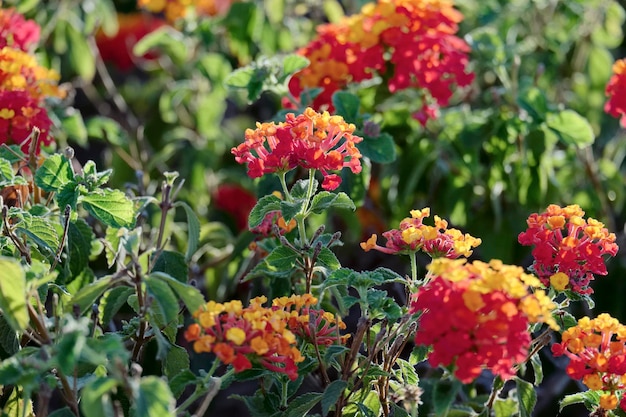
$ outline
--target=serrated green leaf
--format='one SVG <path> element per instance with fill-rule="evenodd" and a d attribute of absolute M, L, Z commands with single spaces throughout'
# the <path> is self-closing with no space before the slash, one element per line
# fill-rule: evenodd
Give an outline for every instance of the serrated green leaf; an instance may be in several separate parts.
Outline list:
<path fill-rule="evenodd" d="M 272 276 L 289 276 L 292 272 L 297 258 L 297 254 L 287 247 L 279 246 L 272 250 L 273 251 L 246 276 L 245 280 L 249 280 L 255 277 L 265 275 L 263 274 L 268 274 Z"/>
<path fill-rule="evenodd" d="M 121 248 L 120 244 L 121 238 L 123 234 L 123 230 L 116 228 L 111 227 L 107 227 L 105 234 L 105 238 L 106 244 L 104 245 L 107 264 L 109 268 L 113 266 Z"/>
<path fill-rule="evenodd" d="M 21 332 L 25 330 L 29 323 L 29 319 L 26 302 L 26 283 L 24 271 L 19 263 L 12 258 L 0 257 L 0 266 L 4 279 L 0 279 L 0 309 L 9 325 L 17 332 Z"/>
<path fill-rule="evenodd" d="M 107 289 L 111 282 L 112 278 L 110 275 L 99 279 L 92 283 L 81 288 L 73 297 L 69 304 L 70 312 L 74 305 L 78 305 L 81 315 L 84 314 Z"/>
<path fill-rule="evenodd" d="M 7 183 L 12 183 L 14 178 L 14 174 L 13 169 L 11 162 L 3 158 L 0 158 L 0 181 L 7 181 Z"/>
<path fill-rule="evenodd" d="M 309 186 L 311 189 L 311 193 L 314 194 L 316 193 L 319 187 L 319 182 L 315 179 L 300 179 L 293 185 L 290 191 L 291 197 L 294 199 L 302 199 L 306 198 L 309 193 Z"/>
<path fill-rule="evenodd" d="M 187 386 L 192 384 L 196 385 L 199 381 L 199 378 L 192 372 L 188 369 L 185 369 L 180 372 L 176 374 L 173 378 L 168 378 L 170 390 L 175 398 L 179 398 L 184 391 Z"/>
<path fill-rule="evenodd" d="M 520 417 L 531 417 L 535 406 L 537 401 L 537 394 L 533 385 L 530 383 L 519 378 L 515 378 L 516 386 L 516 392 L 518 403 L 519 409 L 519 413 Z"/>
<path fill-rule="evenodd" d="M 36 185 L 43 190 L 48 192 L 57 191 L 65 185 L 73 181 L 74 175 L 70 161 L 64 156 L 59 154 L 55 154 L 45 159 L 45 160 L 41 166 L 37 169 L 34 180 Z"/>
<path fill-rule="evenodd" d="M 112 320 L 114 316 L 127 301 L 129 296 L 134 293 L 134 289 L 127 287 L 115 287 L 105 292 L 99 304 L 99 319 L 101 324 L 105 326 Z"/>
<path fill-rule="evenodd" d="M 517 401 L 511 398 L 504 399 L 500 398 L 496 398 L 493 406 L 495 417 L 510 417 L 517 414 L 518 408 Z"/>
<path fill-rule="evenodd" d="M 419 382 L 419 377 L 416 371 L 414 366 L 408 361 L 402 359 L 398 359 L 396 363 L 397 363 L 402 379 L 401 379 L 405 384 L 412 385 L 417 385 Z"/>
<path fill-rule="evenodd" d="M 535 353 L 535 354 L 531 356 L 530 360 L 534 373 L 534 385 L 537 386 L 543 381 L 543 369 L 541 361 L 541 359 L 538 353 Z"/>
<path fill-rule="evenodd" d="M 168 352 L 164 361 L 163 366 L 163 371 L 166 376 L 171 379 L 181 372 L 189 370 L 190 364 L 189 355 L 185 349 L 174 344 Z"/>
<path fill-rule="evenodd" d="M 332 102 L 335 108 L 335 113 L 341 116 L 348 122 L 354 123 L 358 118 L 359 114 L 360 103 L 360 99 L 355 95 L 351 93 L 344 91 L 338 91 L 333 94 L 332 98 Z"/>
<path fill-rule="evenodd" d="M 256 204 L 250 212 L 248 222 L 250 230 L 251 229 L 261 224 L 267 214 L 273 211 L 281 210 L 281 199 L 274 195 L 268 195 L 259 199 Z"/>
<path fill-rule="evenodd" d="M 332 272 L 324 281 L 322 284 L 322 289 L 329 288 L 335 286 L 349 286 L 357 272 L 347 268 L 342 268 Z"/>
<path fill-rule="evenodd" d="M 288 407 L 284 412 L 285 417 L 301 417 L 306 415 L 322 398 L 322 393 L 307 393 L 295 398 L 290 401 Z"/>
<path fill-rule="evenodd" d="M 376 163 L 387 164 L 394 162 L 397 157 L 395 143 L 392 136 L 383 132 L 376 138 L 364 136 L 362 141 L 356 144 L 356 145 L 362 156 L 367 158 Z"/>
<path fill-rule="evenodd" d="M 155 376 L 149 376 L 141 378 L 138 388 L 135 393 L 135 397 L 132 402 L 135 413 L 135 417 L 175 417 L 176 415 L 174 411 L 175 401 L 169 388 L 163 380 Z"/>
<path fill-rule="evenodd" d="M 205 302 L 204 296 L 202 295 L 198 289 L 190 285 L 183 283 L 168 275 L 160 272 L 156 272 L 151 274 L 153 278 L 162 280 L 167 283 L 183 302 L 189 311 L 193 313 L 201 307 Z"/>
<path fill-rule="evenodd" d="M 323 416 L 326 416 L 330 410 L 335 404 L 347 386 L 347 382 L 342 380 L 335 380 L 328 385 L 325 390 L 321 399 L 322 413 Z"/>
<path fill-rule="evenodd" d="M 448 412 L 455 398 L 462 386 L 462 384 L 458 381 L 440 380 L 435 383 L 435 386 L 433 392 L 433 405 L 434 411 L 437 416 L 445 416 Z"/>
<path fill-rule="evenodd" d="M 1 361 L 14 354 L 20 349 L 20 347 L 16 332 L 5 318 L 4 314 L 0 314 L 0 344 L 2 355 L 0 357 L 0 361 Z M 0 380 L 0 386 L 2 383 Z"/>
<path fill-rule="evenodd" d="M 200 235 L 200 223 L 196 214 L 193 210 L 187 203 L 183 202 L 176 202 L 175 205 L 177 207 L 182 207 L 185 211 L 187 218 L 187 244 L 188 242 L 185 258 L 186 261 L 189 261 L 193 255 L 197 251 Z"/>
<path fill-rule="evenodd" d="M 305 202 L 302 198 L 294 201 L 281 201 L 280 206 L 281 214 L 285 222 L 288 223 L 300 213 Z"/>
<path fill-rule="evenodd" d="M 356 210 L 354 203 L 346 193 L 342 192 L 336 194 L 326 191 L 322 191 L 314 196 L 311 204 L 310 211 L 317 214 L 323 213 L 330 208 L 339 208 L 343 209 Z"/>
<path fill-rule="evenodd" d="M 151 308 L 156 307 L 159 314 L 162 315 L 163 325 L 165 326 L 175 321 L 177 322 L 179 309 L 178 300 L 169 285 L 154 274 L 148 276 L 145 280 L 147 288 L 148 294 L 153 297 Z"/>
<path fill-rule="evenodd" d="M 598 391 L 588 390 L 590 391 L 581 392 L 573 394 L 567 395 L 559 402 L 559 412 L 563 410 L 563 408 L 570 405 L 582 403 L 586 406 L 589 411 L 597 407 L 599 403 L 600 395 Z"/>
<path fill-rule="evenodd" d="M 331 271 L 337 270 L 337 269 L 341 268 L 340 262 L 336 256 L 331 250 L 326 247 L 323 247 L 318 255 L 317 262 L 322 264 L 326 268 Z"/>
<path fill-rule="evenodd" d="M 88 120 L 86 124 L 87 132 L 90 138 L 98 139 L 115 146 L 123 146 L 127 144 L 129 140 L 127 132 L 123 130 L 123 129 L 117 121 L 103 116 L 96 116 Z"/>
<path fill-rule="evenodd" d="M 54 359 L 58 364 L 59 368 L 67 375 L 72 374 L 80 358 L 81 352 L 86 343 L 86 336 L 79 330 L 78 330 L 63 334 L 62 335 L 56 346 L 56 354 Z"/>
<path fill-rule="evenodd" d="M 116 387 L 118 383 L 114 378 L 96 377 L 86 384 L 81 393 L 81 397 L 80 406 L 84 414 L 93 417 L 110 417 L 115 415 L 111 393 Z"/>
<path fill-rule="evenodd" d="M 87 211 L 107 226 L 119 228 L 124 227 L 133 227 L 136 215 L 133 202 L 120 190 L 102 189 L 79 197 L 79 201 Z"/>
<path fill-rule="evenodd" d="M 40 249 L 45 249 L 45 252 L 52 254 L 56 253 L 59 245 L 59 238 L 57 231 L 47 219 L 37 216 L 33 216 L 29 221 L 21 223 L 16 229 L 21 233 L 27 235 L 32 242 L 36 243 Z"/>
<path fill-rule="evenodd" d="M 594 143 L 595 137 L 591 125 L 583 116 L 572 110 L 564 110 L 557 113 L 549 113 L 546 120 L 546 125 L 554 132 L 558 135 L 561 140 L 567 145 L 573 145 L 579 148 L 583 148 Z"/>
<path fill-rule="evenodd" d="M 92 243 L 95 239 L 95 234 L 89 225 L 82 219 L 77 219 L 70 222 L 68 229 L 67 242 L 69 250 L 69 265 L 72 276 L 78 276 L 82 270 L 88 266 L 89 260 L 91 253 Z"/>

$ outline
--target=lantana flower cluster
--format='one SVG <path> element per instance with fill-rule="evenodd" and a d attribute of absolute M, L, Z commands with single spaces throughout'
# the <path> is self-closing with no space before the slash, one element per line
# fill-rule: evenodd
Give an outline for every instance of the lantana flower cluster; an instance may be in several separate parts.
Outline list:
<path fill-rule="evenodd" d="M 580 294 L 590 294 L 594 291 L 589 286 L 590 281 L 594 279 L 594 274 L 601 275 L 606 275 L 607 271 L 603 255 L 615 256 L 619 246 L 615 243 L 616 237 L 614 233 L 609 233 L 602 223 L 592 218 L 584 219 L 584 211 L 577 205 L 572 205 L 562 208 L 557 205 L 550 205 L 544 213 L 534 213 L 527 219 L 528 229 L 517 236 L 521 245 L 534 246 L 532 253 L 534 260 L 532 268 L 544 285 L 548 286 L 552 285 L 557 290 L 569 289 Z"/>
<path fill-rule="evenodd" d="M 612 410 L 617 407 L 619 394 L 626 388 L 626 327 L 608 314 L 604 313 L 593 319 L 586 317 L 579 319 L 577 325 L 569 328 L 563 332 L 561 342 L 552 345 L 552 353 L 556 356 L 565 356 L 571 359 L 566 369 L 567 374 L 573 379 L 580 380 L 591 390 L 597 390 L 606 391 L 600 397 L 600 407 L 606 410 Z M 626 412 L 626 397 L 622 396 L 619 406 Z"/>
<path fill-rule="evenodd" d="M 61 98 L 65 96 L 65 92 L 57 86 L 59 76 L 55 71 L 49 70 L 39 65 L 34 56 L 26 51 L 39 41 L 40 28 L 35 22 L 26 20 L 13 9 L 0 9 L 0 29 L 3 35 L 3 46 L 0 50 L 0 143 L 15 144 L 21 144 L 23 151 L 27 153 L 30 145 L 26 142 L 35 126 L 40 130 L 40 141 L 48 146 L 53 141 L 49 134 L 49 129 L 52 124 L 44 107 L 44 101 L 50 97 Z"/>
<path fill-rule="evenodd" d="M 297 98 L 305 88 L 323 87 L 324 91 L 312 102 L 314 107 L 332 109 L 331 96 L 335 91 L 343 88 L 348 84 L 371 79 L 377 74 L 384 74 L 388 68 L 394 68 L 386 82 L 391 93 L 409 88 L 419 88 L 423 91 L 422 108 L 413 115 L 423 124 L 430 118 L 435 117 L 439 107 L 447 105 L 452 95 L 452 86 L 465 87 L 473 81 L 473 74 L 467 71 L 469 47 L 464 41 L 455 35 L 458 30 L 458 24 L 464 16 L 453 7 L 453 2 L 448 0 L 381 0 L 364 6 L 360 13 L 345 18 L 337 23 L 324 25 L 318 28 L 318 37 L 298 52 L 309 59 L 310 65 L 292 78 L 289 85 L 291 93 Z"/>
<path fill-rule="evenodd" d="M 293 113 L 287 114 L 285 122 L 257 123 L 256 129 L 246 129 L 245 134 L 245 142 L 230 150 L 239 164 L 247 164 L 248 175 L 254 179 L 270 173 L 283 174 L 297 167 L 319 170 L 324 178 L 322 187 L 327 190 L 334 190 L 341 184 L 340 175 L 329 173 L 333 171 L 338 171 L 345 167 L 349 168 L 355 174 L 361 172 L 360 153 L 355 145 L 363 140 L 354 134 L 355 126 L 344 121 L 341 116 L 332 116 L 327 112 L 318 113 L 311 108 L 307 108 L 303 113 L 297 116 Z"/>
<path fill-rule="evenodd" d="M 420 210 L 411 210 L 411 218 L 406 218 L 401 221 L 398 229 L 394 229 L 384 232 L 383 235 L 387 240 L 384 247 L 377 244 L 377 235 L 373 234 L 366 242 L 360 244 L 365 251 L 374 250 L 389 254 L 407 254 L 422 251 L 434 258 L 444 257 L 454 259 L 462 256 L 469 257 L 472 253 L 472 249 L 480 245 L 481 239 L 477 238 L 453 228 L 448 228 L 448 222 L 435 214 L 434 219 L 434 226 L 430 226 L 423 223 L 423 219 L 430 216 L 430 208 L 424 208 Z"/>
<path fill-rule="evenodd" d="M 619 117 L 622 126 L 626 128 L 626 58 L 615 61 L 613 68 L 613 73 L 606 87 L 605 92 L 608 98 L 604 108 L 605 112 L 606 112 L 614 117 Z"/>
<path fill-rule="evenodd" d="M 297 363 L 305 360 L 297 346 L 297 336 L 317 345 L 328 345 L 346 340 L 339 331 L 346 327 L 340 318 L 314 307 L 318 300 L 309 294 L 275 298 L 270 308 L 262 305 L 268 301 L 264 295 L 251 300 L 249 306 L 244 308 L 240 301 L 232 301 L 225 303 L 218 303 L 211 301 L 193 315 L 198 322 L 190 325 L 185 332 L 185 338 L 192 343 L 196 352 L 212 352 L 223 364 L 232 364 L 236 373 L 251 368 L 254 362 L 271 371 L 287 375 L 292 381 L 298 377 Z"/>
<path fill-rule="evenodd" d="M 410 313 L 421 313 L 415 343 L 419 345 L 432 345 L 433 350 L 427 359 L 432 366 L 452 366 L 454 374 L 462 383 L 472 382 L 485 368 L 506 380 L 516 374 L 515 366 L 525 361 L 531 344 L 529 325 L 533 323 L 546 323 L 555 330 L 558 326 L 550 314 L 555 307 L 544 291 L 535 289 L 542 284 L 536 277 L 525 273 L 521 267 L 506 265 L 496 259 L 486 263 L 478 261 L 469 264 L 466 259 L 455 259 L 437 258 L 428 266 L 430 278 L 411 299 Z"/>

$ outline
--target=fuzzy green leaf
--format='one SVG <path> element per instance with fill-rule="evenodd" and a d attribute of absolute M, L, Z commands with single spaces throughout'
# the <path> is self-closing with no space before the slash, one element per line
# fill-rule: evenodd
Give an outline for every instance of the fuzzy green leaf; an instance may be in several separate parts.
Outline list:
<path fill-rule="evenodd" d="M 357 209 L 354 203 L 346 193 L 340 192 L 336 194 L 326 191 L 322 191 L 314 196 L 311 206 L 310 211 L 317 214 L 322 213 L 330 208 L 348 209 L 353 211 Z"/>
<path fill-rule="evenodd" d="M 148 376 L 141 378 L 133 403 L 135 412 L 134 417 L 175 417 L 174 406 L 175 408 L 175 401 L 170 390 L 165 381 L 155 376 Z"/>
<path fill-rule="evenodd" d="M 89 83 L 95 77 L 96 67 L 95 56 L 85 36 L 76 28 L 74 24 L 65 25 L 67 38 L 71 44 L 71 48 L 68 48 L 70 64 L 72 68 L 85 82 Z"/>
<path fill-rule="evenodd" d="M 162 325 L 166 326 L 178 319 L 179 306 L 177 298 L 172 290 L 167 283 L 153 275 L 148 276 L 145 281 L 147 286 L 148 294 L 153 297 L 153 301 L 151 304 L 151 308 L 156 308 L 157 313 L 162 316 Z"/>
<path fill-rule="evenodd" d="M 81 392 L 81 397 L 80 406 L 84 414 L 93 417 L 109 417 L 115 415 L 113 404 L 111 397 L 111 392 L 117 387 L 117 382 L 114 378 L 97 377 L 87 383 Z"/>
<path fill-rule="evenodd" d="M 188 279 L 188 265 L 183 255 L 177 252 L 169 251 L 161 251 L 158 255 L 153 267 L 152 272 L 163 272 L 178 280 L 179 282 L 186 283 Z"/>
<path fill-rule="evenodd" d="M 537 394 L 533 385 L 530 383 L 519 378 L 515 378 L 516 386 L 516 392 L 519 405 L 519 413 L 520 417 L 531 417 L 532 413 L 537 401 Z"/>
<path fill-rule="evenodd" d="M 182 207 L 185 211 L 187 218 L 187 250 L 185 256 L 185 260 L 189 261 L 193 255 L 197 251 L 200 235 L 200 223 L 197 216 L 191 207 L 187 203 L 183 202 L 176 202 L 175 205 L 177 207 Z"/>
<path fill-rule="evenodd" d="M 359 113 L 360 103 L 360 99 L 355 95 L 351 93 L 344 91 L 338 91 L 333 94 L 332 99 L 333 104 L 336 110 L 336 114 L 341 116 L 348 122 L 354 122 L 358 119 Z"/>
<path fill-rule="evenodd" d="M 503 399 L 498 397 L 494 403 L 493 409 L 495 413 L 495 417 L 509 417 L 517 414 L 518 407 L 517 401 L 511 398 Z"/>
<path fill-rule="evenodd" d="M 74 180 L 74 173 L 72 169 L 70 161 L 64 156 L 59 154 L 54 154 L 47 158 L 41 166 L 37 169 L 34 180 L 37 186 L 47 192 L 57 191 L 65 185 Z"/>
<path fill-rule="evenodd" d="M 163 371 L 166 376 L 170 379 L 176 376 L 181 372 L 188 370 L 190 366 L 190 362 L 189 355 L 185 349 L 174 344 L 168 352 L 165 358 L 163 365 Z"/>
<path fill-rule="evenodd" d="M 295 398 L 291 400 L 288 407 L 284 412 L 285 417 L 301 417 L 306 415 L 322 398 L 322 393 L 307 393 Z"/>
<path fill-rule="evenodd" d="M 283 218 L 286 223 L 288 223 L 299 214 L 302 210 L 303 205 L 305 204 L 305 200 L 301 199 L 299 199 L 290 202 L 286 201 L 281 201 L 280 206 L 281 213 Z"/>
<path fill-rule="evenodd" d="M 347 382 L 342 380 L 335 380 L 326 388 L 321 399 L 322 413 L 323 417 L 327 415 L 331 408 L 337 401 L 347 386 Z"/>
<path fill-rule="evenodd" d="M 0 266 L 4 279 L 0 279 L 0 309 L 9 325 L 13 328 L 14 331 L 21 332 L 25 330 L 29 323 L 29 319 L 26 302 L 26 283 L 24 271 L 19 263 L 12 258 L 0 257 Z"/>
<path fill-rule="evenodd" d="M 397 154 L 394 141 L 392 136 L 386 133 L 382 133 L 377 137 L 372 137 L 364 136 L 362 141 L 356 145 L 363 157 L 369 158 L 373 162 L 384 164 L 392 163 L 396 160 Z"/>
<path fill-rule="evenodd" d="M 442 416 L 446 415 L 462 385 L 459 381 L 440 380 L 436 382 L 433 392 L 433 399 L 434 411 L 437 416 Z"/>
<path fill-rule="evenodd" d="M 129 296 L 135 292 L 131 287 L 116 287 L 105 292 L 99 304 L 99 319 L 102 324 L 106 326 L 113 318 L 114 316 L 127 301 Z"/>
<path fill-rule="evenodd" d="M 183 302 L 189 311 L 193 313 L 201 307 L 205 302 L 204 296 L 202 294 L 197 288 L 182 282 L 166 274 L 158 272 L 154 272 L 149 276 L 163 281 L 167 283 L 176 294 Z"/>
<path fill-rule="evenodd" d="M 546 121 L 547 126 L 558 135 L 561 140 L 567 145 L 574 145 L 581 149 L 594 143 L 595 137 L 591 126 L 588 120 L 573 110 L 564 110 L 560 112 L 549 114 Z"/>
<path fill-rule="evenodd" d="M 282 64 L 283 68 L 283 73 L 285 77 L 293 74 L 302 69 L 307 67 L 309 64 L 309 60 L 301 55 L 294 54 L 290 54 L 285 57 Z"/>
<path fill-rule="evenodd" d="M 36 244 L 40 249 L 44 249 L 43 253 L 55 254 L 59 245 L 59 238 L 57 231 L 47 219 L 38 216 L 34 216 L 27 221 L 20 223 L 16 229 L 21 233 L 27 235 L 30 240 Z"/>
<path fill-rule="evenodd" d="M 75 221 L 71 221 L 68 228 L 67 244 L 69 248 L 69 265 L 72 276 L 78 276 L 82 270 L 88 266 L 90 254 L 91 254 L 92 243 L 95 239 L 95 234 L 89 225 L 82 219 L 76 219 Z"/>
<path fill-rule="evenodd" d="M 273 195 L 267 195 L 258 200 L 257 204 L 253 208 L 250 213 L 248 222 L 249 224 L 249 228 L 254 228 L 261 224 L 267 214 L 273 211 L 281 210 L 281 200 L 277 196 Z"/>
<path fill-rule="evenodd" d="M 136 214 L 133 202 L 120 190 L 102 189 L 79 197 L 79 201 L 87 211 L 103 223 L 108 226 L 120 228 L 121 227 L 131 227 L 134 225 Z"/>
<path fill-rule="evenodd" d="M 85 313 L 107 289 L 111 282 L 112 278 L 110 275 L 99 279 L 92 283 L 81 288 L 70 301 L 69 306 L 70 311 L 75 304 L 79 307 L 81 315 Z"/>

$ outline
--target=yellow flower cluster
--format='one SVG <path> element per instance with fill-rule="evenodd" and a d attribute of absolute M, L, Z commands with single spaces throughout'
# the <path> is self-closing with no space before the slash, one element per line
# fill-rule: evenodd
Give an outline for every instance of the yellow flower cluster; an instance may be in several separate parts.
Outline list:
<path fill-rule="evenodd" d="M 59 88 L 57 84 L 60 78 L 59 74 L 53 70 L 45 68 L 39 65 L 35 57 L 23 51 L 9 47 L 0 48 L 0 89 L 7 90 L 26 90 L 34 99 L 39 101 L 46 97 L 56 97 L 61 98 L 65 97 L 66 92 Z"/>

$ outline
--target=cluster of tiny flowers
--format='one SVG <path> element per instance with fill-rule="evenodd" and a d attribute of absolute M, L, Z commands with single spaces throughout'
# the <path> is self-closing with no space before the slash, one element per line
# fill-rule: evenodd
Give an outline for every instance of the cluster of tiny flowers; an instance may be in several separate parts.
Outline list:
<path fill-rule="evenodd" d="M 205 16 L 224 15 L 228 10 L 233 0 L 138 0 L 138 6 L 147 10 L 153 13 L 163 14 L 168 22 L 172 23 L 181 18 L 188 16 L 191 10 L 195 10 L 195 13 L 200 16 Z"/>
<path fill-rule="evenodd" d="M 556 357 L 564 355 L 571 359 L 565 371 L 572 379 L 581 380 L 591 390 L 601 390 L 606 392 L 600 396 L 600 407 L 606 410 L 614 410 L 618 404 L 619 391 L 626 389 L 626 326 L 620 324 L 618 320 L 603 312 L 595 320 L 585 316 L 579 320 L 577 325 L 569 328 L 562 335 L 562 342 L 552 345 L 552 352 Z M 622 396 L 619 407 L 626 411 L 626 397 Z M 615 335 L 617 340 L 612 340 Z"/>
<path fill-rule="evenodd" d="M 584 213 L 578 205 L 572 205 L 562 208 L 556 205 L 550 205 L 544 213 L 534 213 L 527 219 L 528 229 L 520 234 L 518 238 L 519 243 L 526 246 L 534 246 L 532 253 L 534 259 L 533 270 L 545 286 L 551 285 L 558 290 L 568 289 L 581 294 L 589 294 L 594 291 L 588 287 L 595 274 L 606 275 L 607 271 L 603 255 L 615 256 L 618 250 L 615 233 L 609 233 L 602 223 L 592 218 L 584 219 Z"/>
<path fill-rule="evenodd" d="M 28 52 L 39 40 L 40 29 L 35 22 L 26 20 L 12 9 L 0 9 L 0 29 L 2 33 L 2 49 L 0 49 L 0 143 L 13 144 L 21 144 L 24 152 L 28 152 L 30 146 L 27 140 L 35 127 L 40 129 L 40 141 L 48 146 L 52 141 L 49 132 L 51 122 L 44 107 L 45 98 L 52 97 L 62 98 L 66 94 L 57 85 L 59 78 L 57 73 L 40 66 L 33 55 Z"/>
<path fill-rule="evenodd" d="M 430 215 L 430 208 L 426 208 L 419 210 L 411 210 L 411 217 L 402 220 L 398 229 L 394 229 L 384 232 L 383 236 L 387 239 L 385 247 L 377 245 L 377 235 L 373 234 L 367 241 L 361 243 L 361 247 L 366 251 L 374 249 L 384 253 L 393 254 L 405 254 L 420 251 L 420 250 L 434 258 L 444 257 L 454 259 L 462 256 L 466 257 L 472 255 L 472 248 L 476 247 L 481 244 L 481 239 L 463 233 L 456 229 L 448 228 L 448 222 L 435 214 L 434 219 L 435 226 L 425 225 L 422 220 Z"/>
<path fill-rule="evenodd" d="M 485 368 L 506 380 L 515 374 L 515 366 L 526 359 L 531 341 L 528 324 L 542 322 L 557 330 L 558 326 L 550 314 L 555 306 L 542 290 L 535 290 L 541 283 L 536 277 L 526 274 L 521 267 L 506 265 L 499 261 L 467 263 L 466 259 L 452 259 L 440 258 L 433 260 L 429 267 L 429 279 L 412 298 L 410 309 L 411 314 L 421 312 L 415 343 L 419 345 L 431 345 L 433 349 L 428 358 L 430 365 L 454 366 L 454 375 L 463 383 L 471 383 Z"/>
<path fill-rule="evenodd" d="M 615 62 L 613 66 L 613 73 L 606 87 L 605 93 L 608 97 L 608 101 L 605 104 L 604 111 L 614 117 L 619 117 L 622 126 L 626 128 L 626 59 L 620 59 Z"/>
<path fill-rule="evenodd" d="M 346 327 L 341 319 L 313 307 L 318 300 L 309 294 L 274 299 L 271 307 L 263 307 L 268 298 L 262 296 L 251 300 L 250 305 L 244 308 L 239 300 L 225 303 L 216 303 L 211 301 L 193 315 L 198 323 L 191 324 L 185 331 L 185 339 L 193 343 L 193 347 L 196 352 L 212 352 L 224 364 L 232 365 L 236 373 L 251 368 L 254 362 L 271 371 L 287 375 L 292 381 L 298 377 L 297 364 L 305 359 L 296 345 L 298 336 L 309 342 L 321 345 L 328 345 L 346 340 L 338 331 Z"/>
<path fill-rule="evenodd" d="M 331 95 L 351 82 L 358 82 L 372 78 L 376 73 L 384 74 L 386 67 L 394 67 L 387 82 L 390 92 L 411 88 L 420 88 L 424 92 L 422 108 L 414 116 L 424 124 L 429 117 L 435 117 L 438 107 L 447 105 L 452 95 L 452 85 L 467 86 L 473 81 L 473 74 L 467 72 L 469 46 L 455 34 L 463 17 L 449 0 L 379 0 L 378 2 L 365 5 L 359 14 L 347 17 L 336 24 L 323 25 L 318 30 L 318 37 L 298 52 L 310 60 L 310 65 L 292 78 L 289 86 L 292 94 L 298 98 L 304 88 L 322 87 L 324 91 L 315 99 L 313 105 L 317 108 L 325 106 L 332 110 Z"/>
<path fill-rule="evenodd" d="M 332 116 L 327 112 L 319 113 L 308 107 L 301 115 L 287 114 L 285 122 L 257 123 L 256 129 L 247 129 L 245 133 L 245 142 L 230 150 L 238 163 L 247 164 L 248 175 L 252 178 L 257 178 L 269 173 L 285 173 L 297 167 L 320 170 L 324 178 L 322 187 L 327 190 L 334 190 L 341 184 L 341 177 L 328 171 L 338 171 L 345 167 L 349 168 L 353 173 L 361 173 L 360 153 L 356 146 L 363 138 L 353 135 L 356 126 L 345 122 L 341 116 Z"/>

